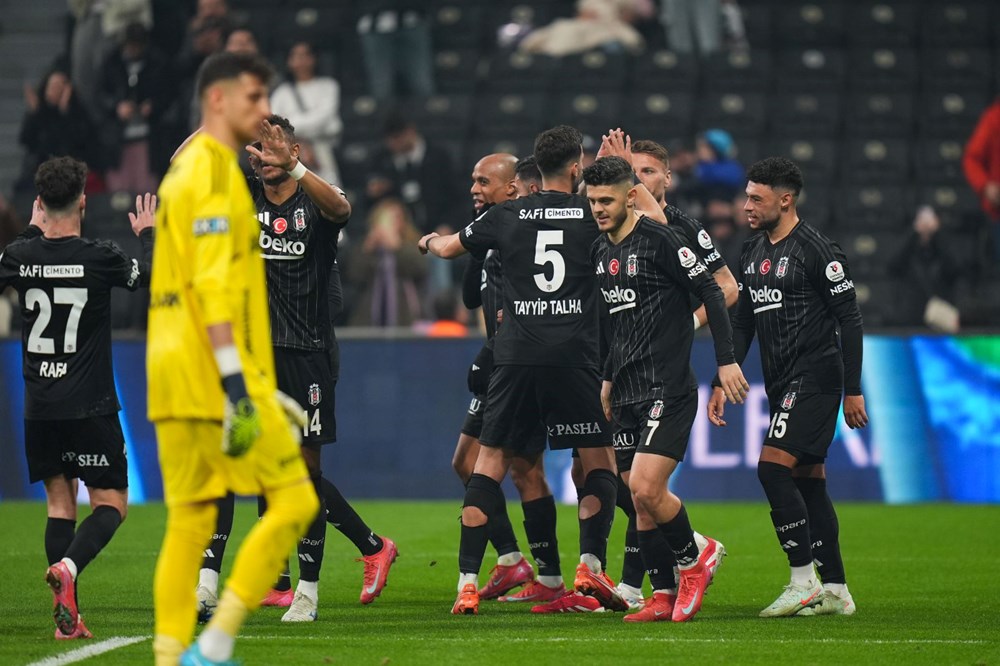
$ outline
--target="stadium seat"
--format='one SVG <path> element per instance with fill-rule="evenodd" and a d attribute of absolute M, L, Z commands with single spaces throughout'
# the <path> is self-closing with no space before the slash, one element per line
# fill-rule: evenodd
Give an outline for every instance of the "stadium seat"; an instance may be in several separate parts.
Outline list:
<path fill-rule="evenodd" d="M 484 18 L 486 14 L 484 7 L 476 4 L 456 1 L 439 5 L 431 10 L 432 34 L 433 43 L 435 48 L 448 48 L 452 49 L 477 48 L 481 45 L 486 29 Z"/>
<path fill-rule="evenodd" d="M 772 43 L 774 32 L 774 21 L 771 7 L 764 5 L 749 6 L 744 3 L 740 3 L 747 41 L 752 45 L 760 45 Z"/>
<path fill-rule="evenodd" d="M 993 80 L 993 66 L 990 49 L 984 48 L 973 48 L 953 47 L 947 48 L 924 49 L 920 57 L 923 86 L 925 90 L 967 90 L 971 92 L 989 90 Z"/>
<path fill-rule="evenodd" d="M 483 87 L 486 92 L 548 92 L 553 78 L 556 62 L 554 58 L 517 52 L 500 52 L 495 55 L 490 63 Z"/>
<path fill-rule="evenodd" d="M 309 42 L 318 50 L 324 50 L 337 43 L 344 32 L 354 32 L 352 14 L 348 7 L 328 6 L 324 3 L 316 2 L 310 5 L 284 9 L 272 15 L 270 26 L 263 26 L 271 42 L 271 49 L 286 54 L 294 42 L 305 40 Z M 284 55 L 279 62 L 284 64 Z M 351 30 L 344 30 L 350 24 Z"/>
<path fill-rule="evenodd" d="M 741 137 L 734 142 L 733 157 L 742 163 L 747 166 L 767 156 L 768 156 L 763 143 L 755 138 Z"/>
<path fill-rule="evenodd" d="M 670 93 L 666 91 L 651 93 L 630 95 L 625 102 L 625 107 L 622 111 L 622 127 L 635 139 L 645 138 L 656 140 L 663 143 L 670 138 L 689 138 L 693 129 L 691 120 L 694 112 L 694 95 L 684 92 Z"/>
<path fill-rule="evenodd" d="M 511 137 L 507 135 L 477 136 L 470 141 L 466 146 L 464 153 L 463 161 L 460 165 L 460 171 L 463 175 L 466 171 L 470 173 L 476 162 L 484 156 L 493 153 L 509 153 L 521 158 L 532 154 L 534 135 L 526 133 L 522 136 Z"/>
<path fill-rule="evenodd" d="M 629 90 L 637 92 L 651 92 L 670 93 L 692 92 L 697 88 L 700 76 L 698 61 L 693 55 L 685 55 L 666 50 L 657 50 L 636 57 L 630 69 L 632 78 Z"/>
<path fill-rule="evenodd" d="M 963 178 L 962 165 L 963 143 L 953 137 L 937 139 L 925 139 L 916 143 L 913 150 L 914 170 L 918 179 L 928 181 L 937 179 L 951 182 Z"/>
<path fill-rule="evenodd" d="M 780 92 L 808 91 L 817 93 L 830 92 L 834 93 L 842 89 L 845 79 L 846 59 L 841 49 L 830 47 L 823 48 L 810 47 L 786 49 L 777 54 L 774 64 L 776 72 L 775 79 L 776 88 Z"/>
<path fill-rule="evenodd" d="M 849 96 L 847 109 L 845 115 L 845 136 L 866 135 L 870 136 L 883 135 L 887 137 L 908 137 L 912 134 L 914 122 L 914 110 L 913 97 L 906 93 L 855 93 Z"/>
<path fill-rule="evenodd" d="M 987 47 L 990 42 L 990 27 L 1000 16 L 991 16 L 990 3 L 978 1 L 943 0 L 923 4 L 920 34 L 922 44 L 940 47 L 960 46 L 967 47 Z"/>
<path fill-rule="evenodd" d="M 582 54 L 557 58 L 554 73 L 553 86 L 556 90 L 598 92 L 603 93 L 624 90 L 627 81 L 626 76 L 627 64 L 624 54 L 612 54 L 602 50 L 594 50 Z"/>
<path fill-rule="evenodd" d="M 381 138 L 383 117 L 386 110 L 385 106 L 372 97 L 365 95 L 360 95 L 355 97 L 344 97 L 341 101 L 340 111 L 344 127 L 344 133 L 355 139 L 362 140 L 377 139 Z"/>
<path fill-rule="evenodd" d="M 851 75 L 849 82 L 852 89 L 861 91 L 884 92 L 909 92 L 916 89 L 919 74 L 917 56 L 914 49 L 883 46 L 875 47 L 858 47 L 851 49 L 849 57 Z"/>
<path fill-rule="evenodd" d="M 842 155 L 843 173 L 842 183 L 907 183 L 910 169 L 909 143 L 907 139 L 894 139 L 877 136 L 866 138 L 851 138 L 845 142 Z"/>
<path fill-rule="evenodd" d="M 839 135 L 842 123 L 842 95 L 831 92 L 823 93 L 814 93 L 799 92 L 771 95 L 768 99 L 768 116 L 770 123 L 770 132 L 773 137 L 792 138 L 804 136 L 821 137 L 833 137 Z"/>
<path fill-rule="evenodd" d="M 704 60 L 703 83 L 705 90 L 719 92 L 744 92 L 759 93 L 769 90 L 773 71 L 770 52 L 762 50 L 754 50 L 749 52 L 736 51 L 715 53 Z"/>
<path fill-rule="evenodd" d="M 518 94 L 514 93 L 487 93 L 477 97 L 475 105 L 475 125 L 478 133 L 506 134 L 510 136 L 517 136 L 523 134 L 532 134 L 542 128 L 546 99 L 543 93 Z"/>
<path fill-rule="evenodd" d="M 918 123 L 921 136 L 928 137 L 969 137 L 983 110 L 988 106 L 990 99 L 986 93 L 981 91 L 966 92 L 962 91 L 928 91 L 923 94 L 918 105 L 920 112 Z"/>
<path fill-rule="evenodd" d="M 980 204 L 976 196 L 965 181 L 956 181 L 945 183 L 931 181 L 918 189 L 916 204 L 929 204 L 934 207 L 942 218 L 943 223 L 946 219 L 953 225 L 963 227 L 973 218 L 978 218 L 980 213 Z"/>
<path fill-rule="evenodd" d="M 767 154 L 772 155 L 784 156 L 796 162 L 802 170 L 806 183 L 823 183 L 829 185 L 836 177 L 836 170 L 839 163 L 838 157 L 838 144 L 831 138 L 787 138 L 794 134 L 784 134 L 769 141 L 767 145 Z"/>
<path fill-rule="evenodd" d="M 899 185 L 858 184 L 860 185 L 841 186 L 836 224 L 838 229 L 864 231 L 869 233 L 873 231 L 897 231 L 906 227 L 907 217 L 912 211 L 912 191 Z"/>
<path fill-rule="evenodd" d="M 735 137 L 759 137 L 763 132 L 766 121 L 765 108 L 765 95 L 761 93 L 709 93 L 699 100 L 696 121 L 697 129 L 702 130 L 716 127 L 727 130 Z"/>
<path fill-rule="evenodd" d="M 847 22 L 849 29 L 847 33 L 848 41 L 859 44 L 866 44 L 880 47 L 889 45 L 902 46 L 911 45 L 915 40 L 919 9 L 914 3 L 908 2 L 879 0 L 873 3 L 868 2 L 856 3 L 849 7 Z"/>
<path fill-rule="evenodd" d="M 543 121 L 546 126 L 564 123 L 575 127 L 585 134 L 599 141 L 601 136 L 611 128 L 620 126 L 622 119 L 621 108 L 622 96 L 616 93 L 585 93 L 564 92 L 553 95 L 549 100 Z"/>
<path fill-rule="evenodd" d="M 859 276 L 854 279 L 858 302 L 866 328 L 892 325 L 899 320 L 896 314 L 896 306 L 898 290 L 898 283 L 890 279 L 869 278 L 865 276 Z"/>
<path fill-rule="evenodd" d="M 441 93 L 448 94 L 473 94 L 477 82 L 479 58 L 479 53 L 474 49 L 465 49 L 459 50 L 443 49 L 434 52 L 434 73 L 436 90 Z"/>
<path fill-rule="evenodd" d="M 857 279 L 865 280 L 875 277 L 885 277 L 888 273 L 887 263 L 902 241 L 903 232 L 906 228 L 905 224 L 894 231 L 890 230 L 883 231 L 863 230 L 850 231 L 837 229 L 831 232 L 830 236 L 840 244 L 847 257 L 852 274 Z"/>
<path fill-rule="evenodd" d="M 775 25 L 774 38 L 780 43 L 790 45 L 812 45 L 834 46 L 842 43 L 845 30 L 845 11 L 842 3 L 809 1 L 801 3 L 782 3 L 774 9 L 773 20 Z"/>
<path fill-rule="evenodd" d="M 463 140 L 472 119 L 473 99 L 471 95 L 463 95 L 459 94 L 445 95 L 441 94 L 419 99 L 407 100 L 406 112 L 420 130 L 426 133 L 441 136 L 446 136 L 452 139 Z"/>

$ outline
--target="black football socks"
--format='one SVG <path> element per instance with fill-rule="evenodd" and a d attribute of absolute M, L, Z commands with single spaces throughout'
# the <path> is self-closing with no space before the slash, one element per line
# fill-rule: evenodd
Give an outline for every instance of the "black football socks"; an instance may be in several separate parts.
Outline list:
<path fill-rule="evenodd" d="M 793 478 L 802 496 L 808 511 L 808 527 L 811 540 L 812 556 L 820 578 L 824 584 L 846 584 L 844 568 L 839 543 L 839 523 L 835 509 L 827 491 L 826 478 Z"/>
<path fill-rule="evenodd" d="M 538 575 L 543 576 L 561 576 L 561 570 L 556 532 L 556 508 L 553 496 L 549 496 L 522 503 L 522 507 L 524 515 L 524 528 L 532 556 L 538 568 Z"/>

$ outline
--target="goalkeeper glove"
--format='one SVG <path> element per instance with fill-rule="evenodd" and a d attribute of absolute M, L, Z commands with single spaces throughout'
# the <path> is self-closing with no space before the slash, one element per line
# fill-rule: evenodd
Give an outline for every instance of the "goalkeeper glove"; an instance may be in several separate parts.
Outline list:
<path fill-rule="evenodd" d="M 238 457 L 245 455 L 261 435 L 261 423 L 260 416 L 249 397 L 242 374 L 234 374 L 223 378 L 222 382 L 227 397 L 223 421 L 223 433 L 222 450 L 227 456 Z"/>

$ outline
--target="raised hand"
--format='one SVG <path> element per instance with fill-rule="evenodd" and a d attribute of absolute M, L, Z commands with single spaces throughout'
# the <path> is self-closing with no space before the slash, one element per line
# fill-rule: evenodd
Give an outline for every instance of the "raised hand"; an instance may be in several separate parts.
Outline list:
<path fill-rule="evenodd" d="M 255 145 L 249 145 L 245 147 L 249 154 L 259 160 L 262 165 L 277 167 L 288 171 L 294 168 L 298 160 L 291 143 L 280 126 L 274 125 L 265 119 L 261 123 L 259 130 L 260 140 L 260 149 Z"/>
<path fill-rule="evenodd" d="M 134 233 L 138 236 L 143 229 L 149 228 L 154 226 L 157 203 L 157 198 L 155 194 L 147 193 L 144 195 L 137 195 L 136 200 L 135 212 L 129 212 L 129 218 Z"/>

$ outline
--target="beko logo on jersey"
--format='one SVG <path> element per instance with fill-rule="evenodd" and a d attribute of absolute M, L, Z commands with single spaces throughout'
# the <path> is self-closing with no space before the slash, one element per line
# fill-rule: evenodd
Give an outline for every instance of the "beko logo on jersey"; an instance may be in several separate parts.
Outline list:
<path fill-rule="evenodd" d="M 615 307 L 610 308 L 609 313 L 613 313 L 635 307 L 637 298 L 635 290 L 628 288 L 623 288 L 620 286 L 616 286 L 609 291 L 601 287 L 601 291 L 606 303 Z"/>
<path fill-rule="evenodd" d="M 260 232 L 259 243 L 261 250 L 269 251 L 277 255 L 291 255 L 300 257 L 304 255 L 306 250 L 305 242 L 299 241 L 295 241 L 279 238 L 272 238 L 263 231 Z M 268 254 L 264 254 L 266 259 Z"/>
<path fill-rule="evenodd" d="M 854 289 L 854 284 L 852 280 L 847 280 L 835 286 L 830 288 L 830 294 L 835 295 L 849 291 Z"/>
<path fill-rule="evenodd" d="M 783 295 L 781 289 L 773 289 L 766 286 L 759 289 L 750 288 L 749 291 L 752 302 L 756 304 L 763 303 L 763 305 L 754 309 L 754 313 L 780 308 L 782 307 Z"/>
<path fill-rule="evenodd" d="M 20 277 L 63 278 L 82 278 L 85 274 L 83 265 L 22 265 L 18 268 Z"/>
<path fill-rule="evenodd" d="M 602 431 L 598 422 L 591 423 L 559 424 L 548 427 L 548 434 L 551 436 L 600 434 Z"/>

